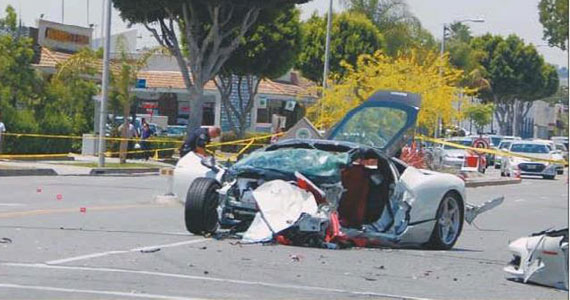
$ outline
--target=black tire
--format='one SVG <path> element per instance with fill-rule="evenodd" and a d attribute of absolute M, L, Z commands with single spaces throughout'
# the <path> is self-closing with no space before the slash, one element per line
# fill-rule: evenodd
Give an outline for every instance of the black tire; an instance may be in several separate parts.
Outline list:
<path fill-rule="evenodd" d="M 556 175 L 543 175 L 543 179 L 554 180 Z"/>
<path fill-rule="evenodd" d="M 220 184 L 216 180 L 209 178 L 197 178 L 191 185 L 187 193 L 185 207 L 185 224 L 188 231 L 197 235 L 202 235 L 214 233 L 218 227 L 218 216 L 217 209 L 219 202 L 217 190 L 220 188 Z"/>
<path fill-rule="evenodd" d="M 500 176 L 502 177 L 506 177 L 506 176 L 505 172 L 501 171 Z"/>
<path fill-rule="evenodd" d="M 440 202 L 437 212 L 436 217 L 436 223 L 433 230 L 429 241 L 425 244 L 425 248 L 433 250 L 448 250 L 452 248 L 461 234 L 463 226 L 464 220 L 464 205 L 463 201 L 458 193 L 454 192 L 448 192 L 443 198 Z M 446 201 L 446 200 L 455 202 L 457 207 L 459 211 L 459 222 L 457 232 L 452 240 L 446 241 L 442 238 L 441 233 L 441 228 L 440 219 L 443 212 L 442 207 Z"/>
<path fill-rule="evenodd" d="M 563 175 L 564 174 L 564 170 L 557 170 L 557 174 L 559 175 Z"/>

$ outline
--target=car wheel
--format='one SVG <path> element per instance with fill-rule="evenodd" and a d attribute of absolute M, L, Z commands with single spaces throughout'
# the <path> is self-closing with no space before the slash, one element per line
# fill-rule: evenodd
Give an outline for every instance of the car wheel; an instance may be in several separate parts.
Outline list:
<path fill-rule="evenodd" d="M 557 170 L 557 174 L 559 175 L 563 175 L 564 173 L 564 171 L 562 170 Z"/>
<path fill-rule="evenodd" d="M 554 180 L 556 175 L 543 175 L 543 179 Z"/>
<path fill-rule="evenodd" d="M 443 198 L 438 208 L 436 216 L 436 223 L 432 233 L 430 239 L 426 245 L 428 249 L 439 250 L 448 250 L 452 248 L 456 242 L 462 230 L 464 219 L 464 205 L 460 196 L 454 192 L 448 192 Z"/>
<path fill-rule="evenodd" d="M 209 234 L 214 233 L 218 227 L 218 215 L 217 210 L 219 198 L 217 191 L 220 187 L 220 185 L 216 180 L 209 178 L 197 178 L 191 185 L 187 193 L 185 207 L 185 224 L 188 231 L 196 235 Z"/>

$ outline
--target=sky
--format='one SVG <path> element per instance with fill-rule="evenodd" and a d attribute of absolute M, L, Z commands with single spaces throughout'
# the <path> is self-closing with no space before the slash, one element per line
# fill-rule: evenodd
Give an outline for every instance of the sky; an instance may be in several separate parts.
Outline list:
<path fill-rule="evenodd" d="M 520 36 L 528 43 L 533 43 L 544 57 L 547 62 L 561 66 L 568 66 L 568 52 L 546 46 L 546 42 L 542 40 L 542 26 L 539 21 L 537 7 L 539 0 L 407 0 L 411 12 L 418 17 L 424 27 L 430 31 L 436 38 L 440 38 L 443 24 L 463 19 L 474 18 L 483 18 L 486 22 L 469 24 L 474 35 L 479 35 L 487 33 L 506 35 L 514 33 Z M 62 22 L 62 2 L 64 6 L 64 21 L 68 24 L 86 26 L 90 23 L 95 25 L 94 39 L 101 36 L 102 10 L 102 0 L 0 0 L 0 8 L 2 12 L 8 4 L 12 5 L 21 15 L 24 24 L 28 26 L 34 26 L 42 13 L 45 19 L 58 22 Z M 302 18 L 307 18 L 315 11 L 322 15 L 328 8 L 329 0 L 312 0 L 311 2 L 301 5 Z M 138 46 L 154 45 L 155 41 L 147 31 L 139 26 L 135 26 L 139 31 Z M 118 12 L 114 10 L 112 21 L 112 32 L 117 33 L 127 30 L 127 24 L 120 19 Z M 333 0 L 335 12 L 342 9 L 341 0 Z M 87 8 L 89 2 L 89 15 Z"/>

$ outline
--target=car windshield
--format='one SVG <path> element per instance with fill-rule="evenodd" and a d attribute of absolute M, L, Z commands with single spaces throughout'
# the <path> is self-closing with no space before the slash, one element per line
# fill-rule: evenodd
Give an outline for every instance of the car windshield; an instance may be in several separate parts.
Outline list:
<path fill-rule="evenodd" d="M 511 143 L 512 142 L 501 142 L 499 146 L 499 149 L 508 149 L 510 147 Z"/>
<path fill-rule="evenodd" d="M 495 146 L 499 145 L 501 141 L 501 137 L 491 137 L 490 139 L 493 146 Z"/>
<path fill-rule="evenodd" d="M 525 153 L 538 153 L 542 154 L 549 153 L 548 147 L 546 145 L 532 144 L 513 144 L 511 147 L 510 151 L 512 152 Z"/>
<path fill-rule="evenodd" d="M 332 177 L 340 179 L 340 167 L 348 164 L 350 162 L 348 153 L 336 153 L 313 149 L 298 149 L 284 148 L 271 151 L 257 151 L 252 153 L 232 166 L 232 170 L 239 173 L 253 169 L 262 169 L 275 171 L 292 174 L 297 171 L 308 177 Z"/>
<path fill-rule="evenodd" d="M 450 140 L 446 142 L 448 142 L 465 146 L 471 147 L 472 145 L 472 141 L 468 140 Z M 449 145 L 444 145 L 444 149 L 446 150 L 461 149 L 463 148 L 459 148 Z"/>
<path fill-rule="evenodd" d="M 385 148 L 392 140 L 398 136 L 400 132 L 406 125 L 408 117 L 406 112 L 399 109 L 388 107 L 368 107 L 357 112 L 342 126 L 332 139 L 340 141 L 346 141 L 381 148 Z"/>

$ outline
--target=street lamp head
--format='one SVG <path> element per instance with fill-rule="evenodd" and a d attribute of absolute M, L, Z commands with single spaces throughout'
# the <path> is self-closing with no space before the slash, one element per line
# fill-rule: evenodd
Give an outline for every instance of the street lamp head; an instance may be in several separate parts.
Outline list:
<path fill-rule="evenodd" d="M 465 19 L 457 21 L 456 22 L 460 23 L 465 22 L 482 23 L 486 22 L 485 21 L 485 19 L 481 18 L 468 18 L 470 19 Z"/>

